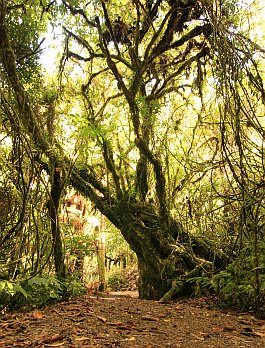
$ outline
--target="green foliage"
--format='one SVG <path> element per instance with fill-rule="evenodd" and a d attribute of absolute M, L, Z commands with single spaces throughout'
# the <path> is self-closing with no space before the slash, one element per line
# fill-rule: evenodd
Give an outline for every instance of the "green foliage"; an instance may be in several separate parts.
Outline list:
<path fill-rule="evenodd" d="M 43 104 L 50 104 L 54 102 L 58 97 L 58 96 L 56 91 L 52 89 L 48 89 L 50 90 L 45 90 L 43 93 L 43 98 L 42 96 Z"/>
<path fill-rule="evenodd" d="M 67 279 L 62 282 L 54 278 L 49 278 L 36 276 L 28 280 L 19 282 L 11 282 L 6 280 L 0 281 L 0 308 L 16 309 L 28 305 L 33 305 L 39 307 L 43 307 L 52 303 L 57 302 L 70 297 L 78 295 L 85 292 L 83 285 L 79 280 L 72 278 Z"/>
<path fill-rule="evenodd" d="M 124 270 L 119 268 L 120 269 L 116 269 L 109 274 L 107 281 L 107 288 L 112 291 L 123 291 L 127 290 L 127 282 L 125 276 Z"/>
<path fill-rule="evenodd" d="M 1 281 L 1 296 L 0 307 L 8 307 L 11 309 L 15 309 L 27 305 L 32 304 L 38 307 L 42 307 L 48 304 L 61 299 L 62 295 L 63 288 L 62 284 L 55 279 L 51 278 L 45 278 L 36 276 L 28 280 L 18 283 L 7 281 Z"/>
<path fill-rule="evenodd" d="M 80 280 L 80 278 L 74 277 L 69 277 L 65 279 L 63 283 L 64 289 L 63 299 L 67 298 L 72 297 L 78 296 L 85 293 L 87 290 L 84 286 L 84 285 Z"/>
<path fill-rule="evenodd" d="M 4 298 L 11 298 L 17 294 L 19 293 L 19 294 L 23 295 L 26 300 L 28 296 L 28 295 L 26 292 L 18 283 L 14 283 L 7 280 L 1 280 L 0 283 L 0 291 L 2 301 L 3 299 Z"/>
<path fill-rule="evenodd" d="M 205 276 L 199 276 L 197 277 L 193 277 L 188 279 L 187 282 L 191 284 L 195 284 L 198 288 L 200 293 L 205 291 L 206 290 L 210 290 L 210 291 L 214 289 L 211 279 Z"/>
<path fill-rule="evenodd" d="M 263 192 L 264 165 L 263 161 L 264 113 L 261 102 L 264 98 L 262 65 L 260 72 L 255 60 L 261 50 L 238 32 L 245 22 L 240 11 L 240 2 L 231 0 L 217 1 L 214 9 L 209 1 L 204 3 L 205 10 L 194 17 L 187 15 L 187 20 L 181 24 L 181 16 L 175 20 L 168 11 L 170 1 L 164 1 L 158 6 L 142 8 L 137 2 L 122 0 L 114 2 L 84 2 L 75 0 L 58 4 L 46 1 L 14 2 L 7 12 L 6 23 L 11 45 L 14 52 L 19 81 L 8 81 L 3 72 L 1 123 L 3 137 L 10 141 L 1 143 L 3 150 L 0 157 L 2 191 L 7 192 L 0 201 L 1 267 L 7 279 L 20 275 L 26 279 L 30 271 L 46 270 L 53 244 L 47 207 L 49 185 L 51 181 L 46 166 L 50 159 L 64 162 L 64 158 L 77 158 L 70 163 L 86 165 L 90 173 L 88 181 L 79 186 L 94 189 L 95 207 L 108 196 L 110 217 L 124 225 L 123 233 L 126 237 L 126 224 L 117 214 L 115 207 L 124 192 L 128 192 L 128 204 L 139 199 L 137 183 L 146 180 L 155 214 L 160 214 L 158 198 L 164 189 L 169 213 L 177 219 L 187 234 L 212 241 L 213 249 L 230 253 L 236 239 L 242 232 L 241 225 L 236 223 L 247 210 L 245 206 L 259 206 L 251 212 L 263 227 Z M 262 292 L 265 286 L 263 256 L 259 256 L 259 266 L 254 263 L 255 248 L 249 247 L 242 251 L 236 261 L 211 281 L 204 276 L 189 278 L 189 282 L 203 289 L 215 288 L 227 304 L 251 308 L 259 278 Z M 50 278 L 35 277 L 20 283 L 4 280 L 0 282 L 1 305 L 14 307 L 29 303 L 41 306 L 82 291 L 82 284 L 73 277 L 62 283 Z M 62 23 L 69 30 L 65 50 L 59 38 L 58 50 L 66 52 L 60 63 L 60 74 L 58 96 L 56 87 L 45 88 L 51 76 L 41 77 L 39 57 L 43 32 L 51 25 L 55 35 Z M 46 150 L 36 135 L 20 115 L 21 96 L 14 92 L 21 83 L 27 95 L 23 103 L 30 100 L 30 105 L 40 129 L 47 132 L 48 105 L 54 102 L 56 118 L 54 122 L 57 151 Z M 77 271 L 78 262 L 92 253 L 92 241 L 82 236 L 67 236 L 63 241 L 69 261 L 75 260 L 73 270 Z M 123 254 L 129 259 L 130 252 L 121 235 L 115 234 L 109 242 L 109 259 L 115 259 Z M 109 287 L 120 291 L 128 286 L 126 270 L 114 268 L 109 277 Z M 100 4 L 106 4 L 118 44 L 101 45 L 107 25 Z M 209 23 L 214 35 L 207 31 L 193 37 L 195 26 Z M 158 255 L 165 241 L 161 238 L 155 245 L 147 229 L 144 239 L 153 244 Z M 164 168 L 165 184 L 159 185 L 157 168 Z M 139 149 L 133 141 L 142 135 L 147 146 Z M 173 275 L 177 270 L 174 262 L 167 264 L 167 275 Z M 194 87 L 201 89 L 204 74 L 206 91 L 200 91 L 200 101 Z M 57 26 L 50 16 L 56 14 L 56 8 L 61 11 Z M 102 29 L 94 25 L 94 16 L 99 16 Z M 211 81 L 211 72 L 214 84 L 220 84 L 219 90 L 206 83 Z M 139 158 L 145 156 L 148 164 L 143 168 Z M 123 43 L 125 37 L 132 42 L 127 48 Z M 246 224 L 246 232 L 250 241 L 253 237 Z M 2 58 L 1 72 L 7 69 Z M 121 81 L 128 89 L 127 97 L 122 86 Z M 189 6 L 190 1 L 182 0 L 182 5 Z M 206 59 L 205 47 L 211 52 Z M 63 172 L 69 165 L 62 162 Z M 137 213 L 127 215 L 138 219 Z M 259 255 L 265 255 L 262 246 Z M 172 33 L 167 37 L 163 37 L 164 33 Z M 135 239 L 127 235 L 127 241 Z"/>
<path fill-rule="evenodd" d="M 71 238 L 65 238 L 65 246 L 66 250 L 70 255 L 78 257 L 83 258 L 86 256 L 89 256 L 94 249 L 93 244 L 93 239 L 91 236 L 87 235 L 73 235 L 75 236 L 71 236 Z"/>
<path fill-rule="evenodd" d="M 252 245 L 248 245 L 243 249 L 238 257 L 222 271 L 213 277 L 212 281 L 215 291 L 218 293 L 222 306 L 227 307 L 234 306 L 246 310 L 250 310 L 257 307 L 257 298 L 262 299 L 265 293 L 265 246 L 263 242 L 259 246 L 260 255 L 259 264 L 258 270 L 255 266 L 254 254 Z M 257 284 L 257 276 L 256 271 L 258 271 L 259 284 Z"/>
<path fill-rule="evenodd" d="M 220 299 L 220 305 L 225 308 L 234 307 L 246 310 L 253 309 L 255 300 L 253 282 L 253 275 L 251 276 L 252 280 L 248 278 L 250 272 L 245 272 L 241 269 L 234 263 L 226 268 L 228 269 L 221 272 L 213 278 L 213 284 L 216 291 Z"/>
<path fill-rule="evenodd" d="M 43 20 L 40 21 L 41 9 L 38 2 L 32 1 L 30 3 L 24 2 L 23 5 L 19 4 L 19 5 L 10 6 L 10 10 L 8 14 L 7 21 L 11 42 L 17 61 L 17 68 L 24 82 L 34 82 L 38 75 L 37 70 L 39 66 L 38 58 L 41 50 L 40 45 L 41 39 L 40 37 L 46 29 L 47 22 Z"/>
<path fill-rule="evenodd" d="M 45 278 L 36 276 L 27 281 L 24 286 L 25 286 L 26 291 L 29 293 L 29 297 L 33 303 L 39 307 L 43 306 L 49 303 L 60 300 L 64 289 L 63 288 L 63 284 L 61 283 L 57 280 L 53 278 Z"/>
<path fill-rule="evenodd" d="M 264 242 L 259 242 L 259 267 L 255 266 L 256 262 L 253 249 L 255 247 L 250 243 L 246 243 L 246 245 L 232 263 L 227 265 L 226 269 L 213 276 L 211 279 L 205 276 L 193 277 L 187 280 L 187 282 L 195 285 L 194 292 L 200 295 L 208 291 L 215 292 L 218 296 L 221 307 L 226 308 L 233 307 L 244 310 L 256 310 L 264 311 L 262 304 L 265 294 L 265 247 Z M 257 282 L 257 271 L 258 273 L 258 285 Z"/>
<path fill-rule="evenodd" d="M 109 273 L 107 277 L 107 286 L 108 290 L 115 291 L 122 291 L 135 290 L 137 287 L 137 280 L 138 274 L 136 268 L 132 266 L 125 269 L 118 267 L 114 267 Z"/>

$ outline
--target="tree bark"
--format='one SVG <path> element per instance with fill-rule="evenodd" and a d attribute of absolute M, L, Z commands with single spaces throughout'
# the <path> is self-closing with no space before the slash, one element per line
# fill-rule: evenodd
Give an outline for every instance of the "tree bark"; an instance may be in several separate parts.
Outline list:
<path fill-rule="evenodd" d="M 64 279 L 66 275 L 65 265 L 64 260 L 64 255 L 62 243 L 60 227 L 59 223 L 58 214 L 60 206 L 60 201 L 62 189 L 61 178 L 61 170 L 58 166 L 53 169 L 53 173 L 51 189 L 51 196 L 49 204 L 49 211 L 51 224 L 51 228 L 53 243 L 53 247 L 54 263 L 56 275 L 59 279 Z"/>
<path fill-rule="evenodd" d="M 150 257 L 150 260 L 146 254 L 145 258 L 138 257 L 138 270 L 139 274 L 138 287 L 139 297 L 142 299 L 149 299 L 158 300 L 163 297 L 165 293 L 169 290 L 169 285 L 167 284 L 167 280 L 161 277 L 161 261 L 156 263 Z"/>

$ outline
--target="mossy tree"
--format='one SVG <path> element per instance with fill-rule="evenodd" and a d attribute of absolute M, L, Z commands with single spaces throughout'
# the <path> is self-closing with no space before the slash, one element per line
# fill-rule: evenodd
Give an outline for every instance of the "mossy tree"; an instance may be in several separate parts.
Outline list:
<path fill-rule="evenodd" d="M 140 297 L 166 300 L 177 294 L 188 293 L 191 289 L 187 279 L 214 271 L 224 265 L 227 259 L 226 255 L 216 249 L 205 235 L 203 239 L 184 229 L 184 217 L 180 215 L 177 220 L 174 213 L 180 192 L 189 182 L 191 189 L 217 167 L 224 170 L 228 162 L 223 162 L 219 144 L 224 139 L 223 134 L 206 134 L 206 139 L 198 139 L 198 129 L 205 125 L 201 119 L 213 111 L 207 104 L 209 89 L 207 82 L 211 76 L 214 86 L 223 85 L 229 90 L 235 77 L 250 82 L 258 95 L 263 95 L 259 84 L 258 65 L 252 54 L 261 51 L 259 47 L 241 33 L 234 12 L 240 13 L 240 6 L 229 2 L 188 0 L 162 1 L 132 1 L 109 2 L 103 1 L 82 2 L 63 1 L 60 8 L 65 17 L 65 51 L 60 68 L 61 97 L 69 85 L 69 71 L 75 62 L 81 69 L 74 94 L 76 110 L 73 119 L 69 112 L 68 119 L 76 124 L 72 135 L 77 137 L 76 149 L 78 156 L 74 163 L 60 143 L 62 136 L 49 132 L 48 123 L 43 127 L 33 106 L 38 104 L 23 81 L 23 73 L 18 73 L 18 66 L 8 24 L 9 13 L 4 1 L 1 5 L 0 18 L 1 40 L 0 45 L 1 65 L 13 94 L 15 111 L 20 115 L 20 121 L 35 151 L 44 156 L 34 158 L 44 165 L 50 163 L 54 169 L 54 183 L 58 173 L 80 192 L 91 200 L 97 209 L 117 227 L 138 257 L 140 279 L 139 284 Z M 177 141 L 177 135 L 182 134 L 184 122 L 192 122 L 189 142 Z M 192 160 L 191 153 L 202 146 L 207 154 L 197 164 Z M 230 93 L 232 111 L 243 104 L 236 93 Z M 187 199 L 189 218 L 194 213 L 191 201 Z M 186 164 L 180 166 L 180 153 L 185 154 Z M 54 188 L 60 196 L 61 181 Z M 213 94 L 223 102 L 217 88 Z M 197 116 L 192 121 L 191 112 Z M 218 110 L 215 102 L 214 113 Z M 57 98 L 53 102 L 60 103 Z"/>

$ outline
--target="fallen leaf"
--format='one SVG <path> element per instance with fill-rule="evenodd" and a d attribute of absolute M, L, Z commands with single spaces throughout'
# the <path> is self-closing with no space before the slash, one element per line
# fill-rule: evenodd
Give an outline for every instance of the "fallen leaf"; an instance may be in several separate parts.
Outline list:
<path fill-rule="evenodd" d="M 130 320 L 129 320 L 125 323 L 128 325 L 134 327 L 136 326 L 136 323 Z"/>
<path fill-rule="evenodd" d="M 235 331 L 235 328 L 231 326 L 224 326 L 223 328 L 223 332 L 230 332 Z"/>
<path fill-rule="evenodd" d="M 52 343 L 56 341 L 58 341 L 64 339 L 64 336 L 60 334 L 56 334 L 50 337 L 45 337 L 41 339 L 38 343 L 40 344 L 44 343 L 42 344 L 47 344 Z"/>
<path fill-rule="evenodd" d="M 68 310 L 73 311 L 80 311 L 81 307 L 80 305 L 76 305 L 74 306 L 70 306 L 72 307 L 68 308 Z"/>
<path fill-rule="evenodd" d="M 81 341 L 90 340 L 90 338 L 88 337 L 77 337 L 76 336 L 75 341 Z"/>
<path fill-rule="evenodd" d="M 264 337 L 265 339 L 265 332 L 260 332 L 254 331 L 254 334 L 260 337 Z"/>
<path fill-rule="evenodd" d="M 133 336 L 129 338 L 126 338 L 126 341 L 135 341 L 135 337 Z"/>
<path fill-rule="evenodd" d="M 163 313 L 162 313 L 157 316 L 160 318 L 166 318 L 167 315 Z"/>
<path fill-rule="evenodd" d="M 142 320 L 153 321 L 158 321 L 159 319 L 160 318 L 149 316 L 150 315 L 146 315 L 141 317 Z"/>
<path fill-rule="evenodd" d="M 73 317 L 75 318 L 70 318 L 71 321 L 76 322 L 81 322 L 85 320 L 85 317 L 79 317 L 81 318 Z"/>
<path fill-rule="evenodd" d="M 248 333 L 253 333 L 253 329 L 252 329 L 248 327 L 244 327 L 243 330 Z"/>
<path fill-rule="evenodd" d="M 125 325 L 121 322 L 109 322 L 108 325 L 113 326 L 118 326 Z"/>
<path fill-rule="evenodd" d="M 106 335 L 104 334 L 98 334 L 92 338 L 97 339 L 102 339 L 106 338 Z"/>
<path fill-rule="evenodd" d="M 0 346 L 7 347 L 9 345 L 13 345 L 13 341 L 9 340 L 5 340 L 7 341 L 0 342 Z"/>
<path fill-rule="evenodd" d="M 73 317 L 80 316 L 81 315 L 81 311 L 80 310 L 75 313 L 71 313 L 67 316 L 71 317 L 69 316 Z"/>
<path fill-rule="evenodd" d="M 262 327 L 263 326 L 265 326 L 264 323 L 265 325 L 265 321 L 263 320 L 259 320 L 255 319 L 255 324 Z"/>
<path fill-rule="evenodd" d="M 192 335 L 198 340 L 204 341 L 206 339 L 202 336 Z"/>
<path fill-rule="evenodd" d="M 244 331 L 246 332 L 240 332 L 241 335 L 250 336 L 256 336 L 258 335 L 254 332 L 248 331 Z"/>
<path fill-rule="evenodd" d="M 204 341 L 205 339 L 209 337 L 209 334 L 202 332 L 200 332 L 196 334 L 192 334 L 195 338 L 196 336 L 196 339 Z"/>
<path fill-rule="evenodd" d="M 34 319 L 42 319 L 43 317 L 43 313 L 39 311 L 36 311 L 32 313 L 32 315 Z"/>
<path fill-rule="evenodd" d="M 239 320 L 239 323 L 245 325 L 250 325 L 251 323 L 251 321 L 249 320 Z"/>
<path fill-rule="evenodd" d="M 97 316 L 97 319 L 103 322 L 104 324 L 107 320 L 107 319 L 103 317 Z"/>

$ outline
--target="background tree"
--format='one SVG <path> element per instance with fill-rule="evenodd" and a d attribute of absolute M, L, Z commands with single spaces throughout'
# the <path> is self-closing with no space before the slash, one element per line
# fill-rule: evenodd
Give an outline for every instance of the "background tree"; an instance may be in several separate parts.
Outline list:
<path fill-rule="evenodd" d="M 50 163 L 43 167 L 40 163 L 44 152 L 52 148 L 53 144 L 53 132 L 54 110 L 52 97 L 44 93 L 42 88 L 43 80 L 41 76 L 38 58 L 43 40 L 40 39 L 40 35 L 46 28 L 46 21 L 39 21 L 41 12 L 39 2 L 21 5 L 4 1 L 1 4 L 0 18 L 1 34 L 0 55 L 2 82 L 1 80 L 1 128 L 3 144 L 5 150 L 4 167 L 9 168 L 1 178 L 1 189 L 5 194 L 6 198 L 3 203 L 7 211 L 2 222 L 1 246 L 3 267 L 7 272 L 4 277 L 15 279 L 19 273 L 24 277 L 40 273 L 48 262 L 51 255 L 54 255 L 56 272 L 58 276 L 64 276 L 64 260 L 61 243 L 57 220 L 59 201 L 56 194 L 58 189 L 58 168 L 54 165 L 55 161 L 54 155 L 50 157 Z M 50 221 L 52 229 L 52 242 L 49 233 L 48 210 L 50 213 Z M 55 173 L 52 180 L 51 189 L 49 187 L 49 173 Z M 46 204 L 50 202 L 48 209 Z"/>

